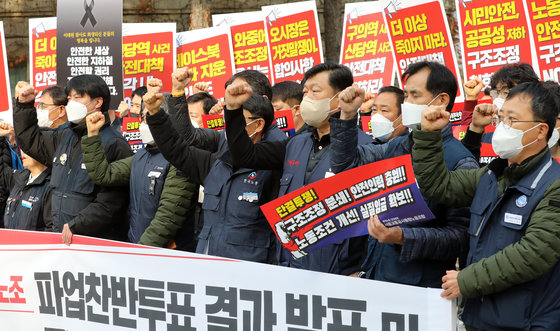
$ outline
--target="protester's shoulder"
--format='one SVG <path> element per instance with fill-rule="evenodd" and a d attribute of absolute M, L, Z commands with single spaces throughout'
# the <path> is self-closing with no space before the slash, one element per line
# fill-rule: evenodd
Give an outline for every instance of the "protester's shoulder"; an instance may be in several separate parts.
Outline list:
<path fill-rule="evenodd" d="M 364 132 L 360 130 L 359 132 L 358 130 L 358 143 L 361 145 L 365 144 L 369 144 L 374 143 L 374 141 L 371 136 L 368 135 Z"/>

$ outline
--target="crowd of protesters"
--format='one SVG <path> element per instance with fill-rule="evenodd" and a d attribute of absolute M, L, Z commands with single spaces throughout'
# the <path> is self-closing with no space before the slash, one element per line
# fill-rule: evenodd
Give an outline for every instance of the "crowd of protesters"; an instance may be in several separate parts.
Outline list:
<path fill-rule="evenodd" d="M 72 78 L 65 87 L 46 88 L 36 103 L 38 92 L 27 82 L 17 82 L 14 104 L 14 126 L 0 122 L 0 188 L 0 204 L 4 210 L 1 226 L 11 229 L 61 232 L 61 241 L 70 246 L 73 234 L 97 237 L 263 263 L 424 287 L 443 288 L 442 296 L 448 299 L 462 297 L 461 317 L 469 330 L 560 330 L 560 264 L 560 165 L 559 134 L 560 86 L 553 82 L 541 82 L 529 64 L 506 65 L 494 73 L 488 88 L 477 77 L 462 85 L 466 96 L 461 124 L 468 126 L 462 141 L 455 139 L 449 119 L 460 84 L 452 72 L 437 62 L 412 63 L 403 74 L 404 91 L 394 86 L 383 86 L 375 96 L 358 87 L 349 68 L 330 62 L 319 64 L 307 71 L 302 82 L 283 82 L 272 86 L 265 75 L 255 70 L 240 71 L 227 81 L 224 101 L 215 100 L 205 84 L 195 84 L 194 93 L 187 98 L 184 90 L 192 84 L 193 73 L 186 67 L 173 71 L 171 94 L 163 94 L 161 80 L 153 79 L 133 93 L 131 105 L 122 102 L 117 110 L 109 110 L 110 93 L 105 81 L 96 75 L 85 75 Z M 296 258 L 282 247 L 284 229 L 271 229 L 259 206 L 306 185 L 362 165 L 410 153 L 419 187 L 435 220 L 387 228 L 376 215 L 367 220 L 369 235 L 345 239 Z M 141 117 L 140 136 L 145 147 L 134 154 L 120 132 L 123 116 Z M 276 125 L 274 111 L 290 109 L 297 133 L 289 138 Z M 202 114 L 223 114 L 227 127 L 222 132 L 202 128 Z M 480 159 L 482 143 L 490 143 L 498 157 L 487 164 Z M 362 131 L 359 117 L 371 116 L 371 137 Z"/>

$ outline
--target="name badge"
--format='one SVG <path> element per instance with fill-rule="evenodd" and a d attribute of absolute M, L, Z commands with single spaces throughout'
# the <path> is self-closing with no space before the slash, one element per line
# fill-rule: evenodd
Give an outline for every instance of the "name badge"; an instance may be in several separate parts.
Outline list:
<path fill-rule="evenodd" d="M 26 208 L 30 209 L 32 208 L 32 204 L 31 202 L 22 200 L 22 206 Z"/>
<path fill-rule="evenodd" d="M 149 171 L 148 177 L 159 178 L 161 176 L 161 172 L 151 171 L 150 173 Z"/>
<path fill-rule="evenodd" d="M 507 223 L 517 225 L 521 225 L 522 223 L 522 215 L 513 214 L 509 213 L 505 213 L 505 215 L 504 222 Z"/>
<path fill-rule="evenodd" d="M 256 201 L 254 202 L 258 201 L 258 195 L 257 193 L 249 192 L 247 193 L 243 193 L 243 195 L 241 196 L 239 196 L 239 200 L 242 200 L 250 202 Z"/>
<path fill-rule="evenodd" d="M 325 173 L 325 177 L 323 178 L 328 178 L 333 176 L 336 175 L 332 172 L 328 171 Z"/>
<path fill-rule="evenodd" d="M 82 163 L 81 165 L 81 169 L 86 170 L 86 166 L 85 163 Z"/>

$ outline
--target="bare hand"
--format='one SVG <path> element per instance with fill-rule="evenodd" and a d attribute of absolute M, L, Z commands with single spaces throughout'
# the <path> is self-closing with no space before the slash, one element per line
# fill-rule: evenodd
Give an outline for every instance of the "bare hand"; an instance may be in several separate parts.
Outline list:
<path fill-rule="evenodd" d="M 127 115 L 129 110 L 129 107 L 127 102 L 123 101 L 121 101 L 118 107 L 117 111 L 121 117 L 123 117 Z"/>
<path fill-rule="evenodd" d="M 34 101 L 39 92 L 32 86 L 27 82 L 21 81 L 19 81 L 16 86 L 15 91 L 15 93 L 20 103 L 26 103 Z"/>
<path fill-rule="evenodd" d="M 178 68 L 174 70 L 171 76 L 172 78 L 172 93 L 178 93 L 183 92 L 188 84 L 193 80 L 194 74 L 187 66 L 182 68 Z"/>
<path fill-rule="evenodd" d="M 450 113 L 446 110 L 446 106 L 442 105 L 432 105 L 423 110 L 422 113 L 421 124 L 422 130 L 433 131 L 441 130 L 449 123 Z"/>
<path fill-rule="evenodd" d="M 71 244 L 73 235 L 70 229 L 69 228 L 68 224 L 64 224 L 62 232 L 62 239 L 63 243 L 69 246 Z"/>
<path fill-rule="evenodd" d="M 370 92 L 366 92 L 365 97 L 361 106 L 360 107 L 360 111 L 363 113 L 370 113 L 372 110 L 373 105 L 375 101 L 375 96 L 374 94 Z"/>
<path fill-rule="evenodd" d="M 105 123 L 105 117 L 101 112 L 97 111 L 93 113 L 92 113 L 86 117 L 86 123 L 88 131 L 88 137 L 94 136 L 99 134 L 100 129 L 102 128 Z"/>
<path fill-rule="evenodd" d="M 202 92 L 208 92 L 209 90 L 210 84 L 205 82 L 199 82 L 193 85 L 193 94 L 194 94 Z"/>
<path fill-rule="evenodd" d="M 225 102 L 221 101 L 219 101 L 210 109 L 209 114 L 212 115 L 223 115 L 224 111 Z"/>
<path fill-rule="evenodd" d="M 143 97 L 143 99 L 145 107 L 151 115 L 153 115 L 157 113 L 160 109 L 160 107 L 164 100 L 164 97 L 162 93 L 147 92 Z"/>
<path fill-rule="evenodd" d="M 379 219 L 377 215 L 373 215 L 368 221 L 368 231 L 370 235 L 382 243 L 387 243 L 402 244 L 403 240 L 403 233 L 401 228 L 397 226 L 395 227 L 387 228 Z"/>
<path fill-rule="evenodd" d="M 454 270 L 448 270 L 442 278 L 443 283 L 441 288 L 445 290 L 440 294 L 440 296 L 449 300 L 462 296 L 459 286 L 458 281 L 458 271 Z"/>
<path fill-rule="evenodd" d="M 163 84 L 161 80 L 156 78 L 152 78 L 147 81 L 147 91 L 150 92 L 159 93 L 161 90 L 163 86 Z"/>
<path fill-rule="evenodd" d="M 245 82 L 236 82 L 231 84 L 226 88 L 225 95 L 225 102 L 227 110 L 232 110 L 239 109 L 251 96 L 253 92 L 249 84 Z"/>
<path fill-rule="evenodd" d="M 353 86 L 348 87 L 339 94 L 339 107 L 341 110 L 340 119 L 350 119 L 354 118 L 357 114 L 358 110 L 362 104 L 365 98 L 365 91 L 356 84 L 351 85 Z"/>
<path fill-rule="evenodd" d="M 8 135 L 13 134 L 14 131 L 13 126 L 12 126 L 7 122 L 2 122 L 4 121 L 0 122 L 0 136 L 4 136 Z"/>
<path fill-rule="evenodd" d="M 473 114 L 472 121 L 469 127 L 470 130 L 479 133 L 483 133 L 487 125 L 491 123 L 493 116 L 498 114 L 498 108 L 493 104 L 480 104 L 475 107 Z"/>
<path fill-rule="evenodd" d="M 484 86 L 480 77 L 477 76 L 472 79 L 468 81 L 464 84 L 464 89 L 466 97 L 464 98 L 467 100 L 477 100 L 479 94 L 482 90 Z"/>

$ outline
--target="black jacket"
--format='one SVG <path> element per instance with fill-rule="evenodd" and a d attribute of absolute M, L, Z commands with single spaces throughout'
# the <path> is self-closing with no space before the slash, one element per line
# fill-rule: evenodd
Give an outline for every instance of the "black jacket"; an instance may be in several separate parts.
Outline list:
<path fill-rule="evenodd" d="M 102 187 L 93 183 L 87 174 L 83 161 L 80 141 L 82 136 L 87 135 L 87 129 L 85 124 L 78 125 L 72 124 L 61 130 L 40 129 L 37 125 L 36 112 L 32 102 L 23 104 L 16 101 L 14 113 L 15 132 L 19 145 L 23 151 L 41 163 L 52 167 L 51 185 L 53 189 L 52 198 L 52 207 L 54 230 L 61 231 L 63 223 L 67 223 L 74 234 L 78 234 L 125 241 L 128 224 L 125 217 L 128 206 L 128 188 L 122 188 Z M 106 122 L 101 131 L 101 135 L 106 137 L 103 143 L 108 162 L 112 162 L 132 155 L 129 145 L 120 135 L 109 126 L 109 119 L 105 113 Z"/>

